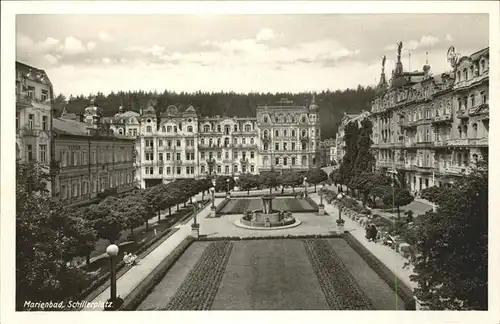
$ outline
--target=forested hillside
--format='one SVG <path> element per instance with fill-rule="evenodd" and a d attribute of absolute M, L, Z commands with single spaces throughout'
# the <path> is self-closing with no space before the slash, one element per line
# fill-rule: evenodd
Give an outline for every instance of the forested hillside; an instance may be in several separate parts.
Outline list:
<path fill-rule="evenodd" d="M 189 93 L 178 93 L 166 91 L 162 93 L 140 91 L 111 93 L 106 96 L 101 93 L 86 96 L 82 95 L 66 98 L 60 94 L 55 101 L 56 117 L 61 113 L 64 104 L 68 112 L 82 113 L 89 103 L 89 97 L 94 96 L 96 105 L 103 109 L 104 116 L 111 116 L 118 112 L 118 106 L 123 105 L 125 109 L 139 112 L 141 108 L 145 108 L 149 99 L 157 99 L 156 108 L 164 109 L 168 105 L 186 106 L 193 105 L 202 116 L 236 116 L 240 117 L 255 116 L 257 105 L 275 105 L 281 98 L 286 98 L 299 105 L 308 104 L 312 97 L 311 93 L 255 93 L 243 94 L 222 92 L 216 93 L 203 92 Z M 325 91 L 317 93 L 316 100 L 320 108 L 321 131 L 324 138 L 333 138 L 344 113 L 358 113 L 363 110 L 370 110 L 370 103 L 374 95 L 374 90 L 369 87 L 359 87 L 355 89 L 331 91 Z"/>

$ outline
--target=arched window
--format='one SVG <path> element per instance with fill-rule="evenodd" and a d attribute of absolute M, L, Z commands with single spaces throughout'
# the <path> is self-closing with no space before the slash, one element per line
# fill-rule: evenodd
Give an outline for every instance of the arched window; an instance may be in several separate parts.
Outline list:
<path fill-rule="evenodd" d="M 291 116 L 291 122 L 294 123 L 295 123 L 295 117 L 293 116 Z"/>
<path fill-rule="evenodd" d="M 279 130 L 275 130 L 275 136 L 278 137 L 279 137 Z"/>
<path fill-rule="evenodd" d="M 167 132 L 170 132 L 168 133 L 172 132 L 172 126 L 167 126 Z"/>
<path fill-rule="evenodd" d="M 217 145 L 220 146 L 221 144 L 221 140 L 219 137 L 217 140 Z"/>
<path fill-rule="evenodd" d="M 238 144 L 238 142 L 237 138 L 234 138 L 233 140 L 233 144 L 236 145 Z"/>
<path fill-rule="evenodd" d="M 228 135 L 229 135 L 230 131 L 230 127 L 226 125 L 224 129 L 225 129 L 225 134 Z"/>
<path fill-rule="evenodd" d="M 227 147 L 228 147 L 230 142 L 228 137 L 227 136 L 224 140 L 224 146 Z"/>
<path fill-rule="evenodd" d="M 483 58 L 480 63 L 481 65 L 481 72 L 479 73 L 483 73 L 485 70 L 485 61 Z"/>
<path fill-rule="evenodd" d="M 306 135 L 306 130 L 302 130 L 301 133 L 302 137 L 305 137 Z"/>
<path fill-rule="evenodd" d="M 264 161 L 264 166 L 268 166 L 269 164 L 269 160 L 268 156 L 264 156 L 263 163 Z"/>
<path fill-rule="evenodd" d="M 462 138 L 462 130 L 461 126 L 458 126 L 458 132 L 459 138 Z"/>
<path fill-rule="evenodd" d="M 147 126 L 146 128 L 146 132 L 151 132 L 152 131 L 152 127 L 151 126 Z"/>
<path fill-rule="evenodd" d="M 267 137 L 268 135 L 268 131 L 266 130 L 264 130 L 264 136 Z"/>
<path fill-rule="evenodd" d="M 301 161 L 302 165 L 306 165 L 307 163 L 307 156 L 302 156 L 302 160 Z"/>
<path fill-rule="evenodd" d="M 283 136 L 285 136 L 286 138 L 287 134 L 287 130 L 284 130 L 283 132 Z"/>
<path fill-rule="evenodd" d="M 209 132 L 210 130 L 210 126 L 208 125 L 204 125 L 203 128 L 204 133 L 205 132 Z"/>
<path fill-rule="evenodd" d="M 278 123 L 279 121 L 279 120 L 278 116 L 275 116 L 275 123 Z"/>
<path fill-rule="evenodd" d="M 203 137 L 201 140 L 201 145 L 205 145 L 205 140 Z"/>
<path fill-rule="evenodd" d="M 471 107 L 475 107 L 475 96 L 476 95 L 472 94 L 470 96 Z"/>
<path fill-rule="evenodd" d="M 269 148 L 269 147 L 268 143 L 264 143 L 264 150 L 268 150 Z M 266 156 L 265 158 L 267 158 Z"/>
<path fill-rule="evenodd" d="M 263 121 L 264 123 L 268 123 L 269 120 L 267 116 L 264 116 Z"/>
<path fill-rule="evenodd" d="M 250 132 L 251 130 L 251 126 L 247 124 L 246 126 L 245 124 L 245 132 Z"/>
<path fill-rule="evenodd" d="M 461 78 L 461 72 L 459 71 L 457 71 L 457 82 L 458 82 L 462 81 L 460 80 Z"/>
<path fill-rule="evenodd" d="M 303 123 L 307 122 L 306 121 L 306 117 L 304 116 L 302 116 L 301 121 Z"/>
<path fill-rule="evenodd" d="M 193 132 L 193 127 L 192 126 L 188 126 L 187 128 L 187 132 Z"/>
<path fill-rule="evenodd" d="M 120 128 L 119 130 L 119 134 L 122 135 L 123 135 L 123 129 Z"/>
<path fill-rule="evenodd" d="M 254 145 L 254 138 L 252 138 L 250 140 L 252 145 L 253 143 Z"/>
<path fill-rule="evenodd" d="M 296 136 L 296 134 L 295 130 L 292 130 L 291 132 L 291 136 L 294 137 Z"/>

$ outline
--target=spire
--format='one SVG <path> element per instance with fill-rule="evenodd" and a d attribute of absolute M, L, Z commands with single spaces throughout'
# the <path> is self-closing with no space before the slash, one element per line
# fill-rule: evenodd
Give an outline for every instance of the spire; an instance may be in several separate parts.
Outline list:
<path fill-rule="evenodd" d="M 382 89 L 387 87 L 387 83 L 385 73 L 385 68 L 386 58 L 385 54 L 382 58 L 382 63 L 381 74 L 378 86 L 378 88 Z"/>
<path fill-rule="evenodd" d="M 426 52 L 426 65 L 428 65 L 428 52 Z"/>
<path fill-rule="evenodd" d="M 403 45 L 403 44 L 400 40 L 397 44 L 398 47 L 397 58 L 396 68 L 394 73 L 396 74 L 394 75 L 402 75 L 403 71 L 403 68 L 401 60 L 401 53 Z"/>
<path fill-rule="evenodd" d="M 431 68 L 429 64 L 428 63 L 428 52 L 426 52 L 426 63 L 423 67 L 424 74 L 424 78 L 426 78 L 426 80 L 429 76 L 430 78 L 430 73 L 429 73 Z"/>

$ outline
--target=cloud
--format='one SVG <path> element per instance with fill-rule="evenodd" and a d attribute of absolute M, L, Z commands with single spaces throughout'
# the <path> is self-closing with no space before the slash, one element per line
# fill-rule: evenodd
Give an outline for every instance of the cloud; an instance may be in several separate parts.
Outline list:
<path fill-rule="evenodd" d="M 163 55 L 166 49 L 166 47 L 154 44 L 154 45 L 150 47 L 138 46 L 132 46 L 127 48 L 126 51 L 131 52 L 137 52 L 145 54 L 150 54 L 157 57 Z"/>
<path fill-rule="evenodd" d="M 93 42 L 89 42 L 86 47 L 82 42 L 82 41 L 72 36 L 68 36 L 65 40 L 63 44 L 59 47 L 59 51 L 64 55 L 75 55 L 84 53 L 91 50 L 95 47 L 95 43 Z"/>
<path fill-rule="evenodd" d="M 441 40 L 437 37 L 430 35 L 426 35 L 428 36 L 422 36 L 420 40 L 413 40 L 403 41 L 403 49 L 411 50 L 415 50 L 421 48 L 427 49 L 439 43 L 440 43 Z M 397 49 L 397 44 L 389 44 L 384 47 L 384 50 L 391 51 L 393 51 Z M 449 36 L 448 34 L 447 37 Z"/>
<path fill-rule="evenodd" d="M 454 40 L 453 39 L 451 35 L 450 34 L 446 34 L 446 40 L 450 42 Z"/>
<path fill-rule="evenodd" d="M 105 57 L 105 58 L 102 59 L 102 62 L 105 64 L 109 64 L 111 61 L 111 59 Z"/>
<path fill-rule="evenodd" d="M 256 40 L 261 41 L 265 41 L 272 40 L 278 37 L 279 35 L 275 33 L 272 29 L 266 28 L 264 28 L 260 30 L 256 36 Z"/>
<path fill-rule="evenodd" d="M 98 37 L 101 41 L 106 42 L 112 41 L 113 39 L 109 34 L 103 31 L 101 31 L 98 33 Z"/>
<path fill-rule="evenodd" d="M 55 56 L 50 54 L 46 54 L 45 53 L 44 58 L 49 64 L 56 65 L 58 62 L 58 58 Z"/>

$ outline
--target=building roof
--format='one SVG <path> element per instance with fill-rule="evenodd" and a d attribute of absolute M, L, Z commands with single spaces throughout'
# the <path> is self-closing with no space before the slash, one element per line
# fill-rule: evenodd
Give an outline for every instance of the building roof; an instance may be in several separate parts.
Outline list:
<path fill-rule="evenodd" d="M 70 135 L 77 136 L 92 137 L 88 129 L 92 126 L 82 122 L 81 122 L 64 118 L 53 118 L 53 130 L 56 134 L 63 135 Z M 123 135 L 115 134 L 110 135 L 102 135 L 105 137 L 121 139 L 130 139 Z"/>
<path fill-rule="evenodd" d="M 52 84 L 45 70 L 37 68 L 21 62 L 17 61 L 16 62 L 16 73 L 21 73 L 23 77 L 27 78 L 34 81 L 49 85 L 51 89 L 50 93 L 49 95 L 52 100 L 53 98 L 53 93 Z"/>

